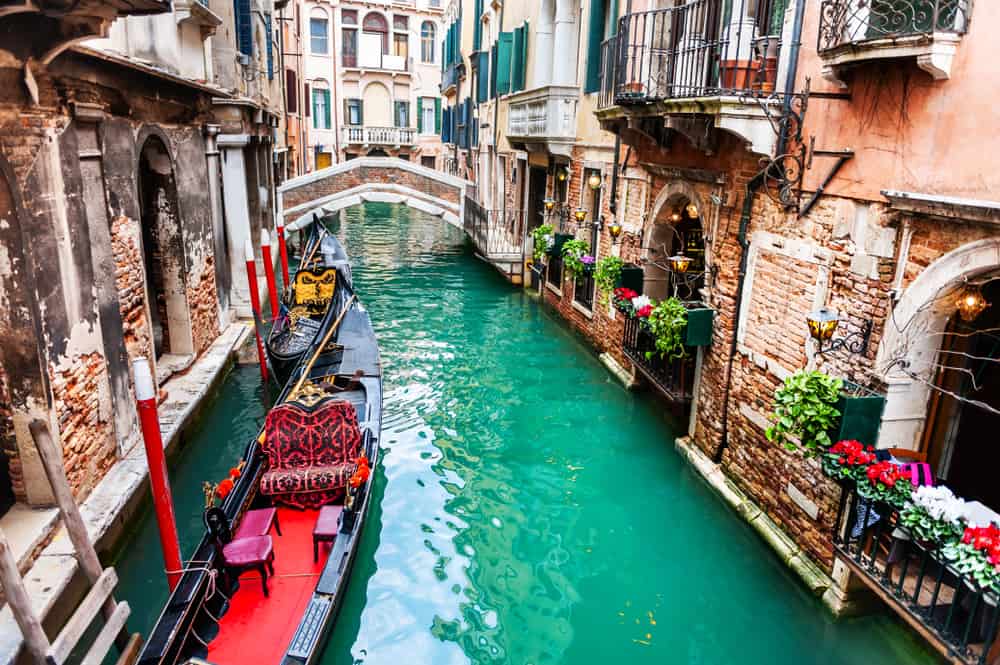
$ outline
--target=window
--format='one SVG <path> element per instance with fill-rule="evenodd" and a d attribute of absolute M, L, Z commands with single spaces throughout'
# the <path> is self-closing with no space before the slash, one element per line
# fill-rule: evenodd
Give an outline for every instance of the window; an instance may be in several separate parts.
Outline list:
<path fill-rule="evenodd" d="M 404 58 L 408 58 L 408 17 L 401 15 L 395 15 L 393 18 L 393 55 Z"/>
<path fill-rule="evenodd" d="M 291 69 L 286 69 L 286 112 L 290 114 L 297 114 L 297 79 L 295 71 Z"/>
<path fill-rule="evenodd" d="M 317 54 L 324 55 L 328 53 L 328 23 L 326 14 L 320 10 L 314 10 L 310 19 L 310 49 L 312 53 Z"/>
<path fill-rule="evenodd" d="M 436 32 L 435 25 L 429 21 L 424 21 L 421 27 L 421 61 L 425 63 L 434 63 L 435 42 Z"/>
<path fill-rule="evenodd" d="M 363 123 L 363 108 L 361 99 L 345 99 L 346 107 L 346 116 L 347 124 L 355 126 L 362 125 Z"/>
<path fill-rule="evenodd" d="M 429 155 L 423 155 L 420 159 L 421 165 L 427 168 L 434 169 L 436 160 L 435 156 Z"/>
<path fill-rule="evenodd" d="M 407 101 L 396 101 L 394 105 L 395 126 L 398 127 L 405 128 L 410 126 L 409 117 L 409 111 L 410 103 Z"/>
<path fill-rule="evenodd" d="M 393 20 L 393 27 L 394 31 L 404 31 L 404 32 L 408 30 L 408 17 L 404 15 L 394 15 Z"/>
<path fill-rule="evenodd" d="M 440 0 L 429 0 L 429 7 L 434 8 L 440 8 L 441 5 Z"/>
<path fill-rule="evenodd" d="M 330 100 L 330 91 L 325 84 L 318 81 L 314 83 L 312 92 L 313 110 L 313 127 L 317 129 L 331 129 Z"/>
<path fill-rule="evenodd" d="M 434 98 L 418 98 L 418 119 L 420 132 L 424 134 L 433 134 L 437 133 L 437 108 L 438 100 Z"/>
<path fill-rule="evenodd" d="M 389 54 L 388 26 L 386 20 L 382 15 L 376 12 L 369 12 L 364 18 L 362 28 L 364 33 L 379 36 L 381 43 L 381 50 L 382 54 Z"/>
<path fill-rule="evenodd" d="M 352 28 L 344 28 L 342 31 L 342 63 L 344 67 L 357 67 L 358 37 L 357 30 Z"/>
<path fill-rule="evenodd" d="M 331 129 L 330 114 L 330 93 L 329 89 L 318 89 L 314 88 L 312 92 L 313 96 L 313 126 L 317 129 Z"/>
<path fill-rule="evenodd" d="M 349 9 L 343 9 L 341 12 L 342 17 L 341 21 L 343 25 L 357 26 L 357 10 Z"/>

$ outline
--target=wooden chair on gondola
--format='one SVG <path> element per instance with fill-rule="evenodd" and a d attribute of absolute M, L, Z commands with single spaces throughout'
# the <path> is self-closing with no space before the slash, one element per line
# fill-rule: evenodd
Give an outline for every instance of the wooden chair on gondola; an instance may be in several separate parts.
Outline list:
<path fill-rule="evenodd" d="M 203 517 L 206 528 L 213 538 L 222 558 L 223 570 L 227 577 L 227 587 L 232 590 L 239 575 L 248 570 L 256 570 L 261 574 L 263 595 L 269 596 L 267 583 L 268 573 L 274 574 L 273 563 L 274 557 L 273 542 L 270 535 L 256 535 L 237 538 L 233 537 L 229 521 L 221 507 L 211 507 L 206 510 Z"/>

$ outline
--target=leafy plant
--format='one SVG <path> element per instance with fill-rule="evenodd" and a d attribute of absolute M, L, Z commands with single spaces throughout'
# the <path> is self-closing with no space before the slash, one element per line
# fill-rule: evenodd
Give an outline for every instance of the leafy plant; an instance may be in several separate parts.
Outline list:
<path fill-rule="evenodd" d="M 774 424 L 766 430 L 767 440 L 781 444 L 793 451 L 799 447 L 791 438 L 797 438 L 807 456 L 815 456 L 818 451 L 831 447 L 830 432 L 836 425 L 841 414 L 836 406 L 843 384 L 842 380 L 817 371 L 800 370 L 785 380 L 783 384 L 775 393 L 775 407 L 770 419 Z"/>
<path fill-rule="evenodd" d="M 683 305 L 678 299 L 671 297 L 655 305 L 646 320 L 648 328 L 654 337 L 656 352 L 647 351 L 646 355 L 648 360 L 657 354 L 662 358 L 673 359 L 686 357 L 686 352 L 684 346 L 684 333 L 687 323 L 687 311 Z"/>
<path fill-rule="evenodd" d="M 607 306 L 609 297 L 613 291 L 621 275 L 624 266 L 624 262 L 621 258 L 614 256 L 607 256 L 597 261 L 595 266 L 594 277 L 596 285 L 600 293 L 600 301 L 602 305 Z"/>
<path fill-rule="evenodd" d="M 955 496 L 950 489 L 944 486 L 922 486 L 914 489 L 910 502 L 906 504 L 900 514 L 900 523 L 909 529 L 921 540 L 933 542 L 960 538 L 963 533 L 964 523 L 968 518 L 968 507 L 965 501 Z"/>
<path fill-rule="evenodd" d="M 865 469 L 865 478 L 858 481 L 857 486 L 858 493 L 865 498 L 887 503 L 897 509 L 901 509 L 909 503 L 913 492 L 913 486 L 907 474 L 903 472 L 899 466 L 889 461 L 880 461 L 872 464 Z"/>
<path fill-rule="evenodd" d="M 567 269 L 577 278 L 583 276 L 587 269 L 587 265 L 584 260 L 589 251 L 589 244 L 585 241 L 576 239 L 566 240 L 562 247 L 563 265 Z"/>
<path fill-rule="evenodd" d="M 866 447 L 860 442 L 853 440 L 839 441 L 822 453 L 820 459 L 823 470 L 829 477 L 839 480 L 853 480 L 857 482 L 865 479 L 865 469 L 877 459 L 871 446 Z"/>
<path fill-rule="evenodd" d="M 533 240 L 533 260 L 539 263 L 554 243 L 554 227 L 550 224 L 542 224 L 531 231 L 531 235 Z"/>
<path fill-rule="evenodd" d="M 960 540 L 957 538 L 945 543 L 941 549 L 941 555 L 960 573 L 974 578 L 979 585 L 1000 590 L 1000 530 L 995 524 L 985 527 L 966 527 Z"/>

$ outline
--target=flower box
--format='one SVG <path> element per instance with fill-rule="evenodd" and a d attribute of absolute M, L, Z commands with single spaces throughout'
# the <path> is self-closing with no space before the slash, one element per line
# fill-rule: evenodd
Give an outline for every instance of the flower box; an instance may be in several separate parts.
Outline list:
<path fill-rule="evenodd" d="M 876 445 L 883 411 L 885 406 L 885 396 L 852 383 L 845 381 L 840 397 L 836 405 L 837 410 L 841 413 L 839 426 L 831 435 L 831 441 L 850 440 L 856 440 L 868 445 Z"/>
<path fill-rule="evenodd" d="M 562 249 L 565 242 L 574 238 L 573 234 L 562 234 L 558 233 L 554 235 L 554 239 L 552 247 L 547 252 L 549 256 L 562 256 Z"/>
<path fill-rule="evenodd" d="M 630 263 L 623 266 L 620 275 L 616 284 L 616 288 L 622 287 L 631 289 L 638 294 L 643 294 L 643 289 L 644 275 L 642 267 Z"/>
<path fill-rule="evenodd" d="M 711 345 L 715 310 L 710 308 L 699 302 L 684 304 L 687 311 L 687 324 L 685 334 L 685 345 L 690 347 L 707 346 Z"/>

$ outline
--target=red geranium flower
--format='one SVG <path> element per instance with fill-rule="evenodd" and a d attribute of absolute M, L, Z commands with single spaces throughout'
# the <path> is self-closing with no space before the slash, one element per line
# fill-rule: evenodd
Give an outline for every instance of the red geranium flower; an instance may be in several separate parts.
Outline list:
<path fill-rule="evenodd" d="M 636 316 L 640 318 L 648 318 L 650 315 L 653 309 L 651 305 L 646 305 L 636 311 Z"/>

